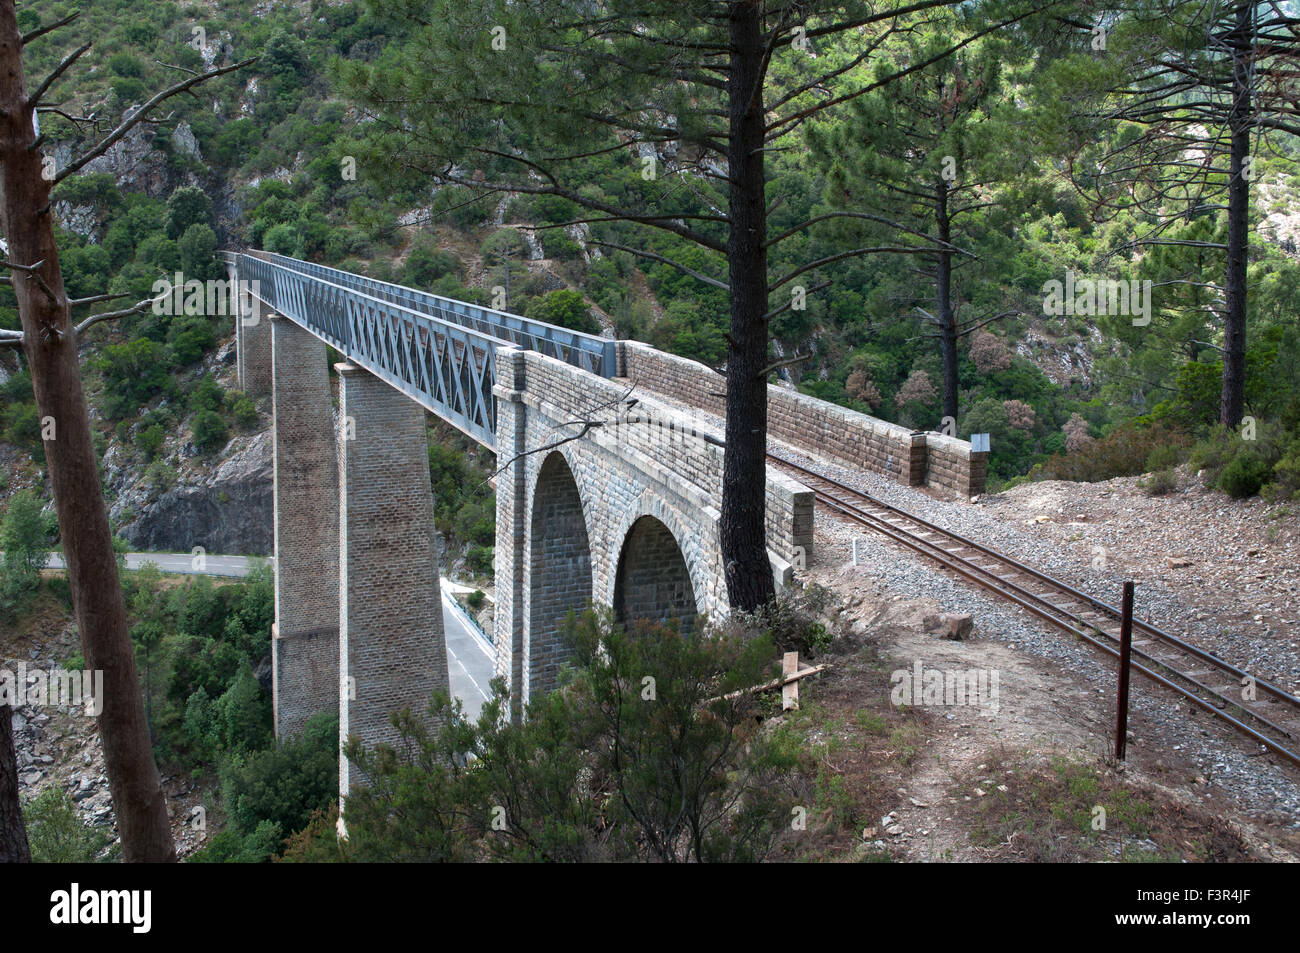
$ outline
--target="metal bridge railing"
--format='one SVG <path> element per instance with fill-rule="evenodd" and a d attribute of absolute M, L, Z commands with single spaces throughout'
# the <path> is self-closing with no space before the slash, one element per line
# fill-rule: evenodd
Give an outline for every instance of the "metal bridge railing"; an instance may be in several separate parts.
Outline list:
<path fill-rule="evenodd" d="M 241 281 L 258 281 L 258 297 L 280 313 L 316 334 L 360 366 L 381 377 L 489 447 L 495 446 L 495 348 L 502 343 L 533 350 L 605 378 L 615 376 L 616 342 L 502 312 L 267 252 L 222 252 L 223 259 L 235 268 Z"/>

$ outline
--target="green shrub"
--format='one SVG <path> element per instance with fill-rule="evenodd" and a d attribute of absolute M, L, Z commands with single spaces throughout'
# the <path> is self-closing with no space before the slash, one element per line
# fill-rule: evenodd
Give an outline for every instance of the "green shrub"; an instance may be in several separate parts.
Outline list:
<path fill-rule="evenodd" d="M 215 343 L 215 336 L 210 319 L 200 315 L 188 315 L 175 318 L 170 327 L 167 336 L 168 343 L 171 347 L 177 366 L 188 366 L 198 361 Z"/>
<path fill-rule="evenodd" d="M 1271 483 L 1264 490 L 1266 496 L 1275 499 L 1300 499 L 1300 435 L 1297 435 L 1290 443 L 1281 459 L 1274 465 Z"/>
<path fill-rule="evenodd" d="M 336 714 L 322 713 L 309 719 L 301 735 L 259 751 L 231 756 L 221 767 L 222 801 L 232 827 L 248 834 L 267 821 L 274 822 L 281 830 L 292 833 L 304 829 L 317 809 L 327 809 L 338 793 L 338 720 Z"/>
<path fill-rule="evenodd" d="M 1139 486 L 1143 489 L 1147 496 L 1152 497 L 1167 495 L 1177 489 L 1177 480 L 1171 468 L 1154 471 L 1149 478 L 1139 482 Z"/>
<path fill-rule="evenodd" d="M 528 317 L 550 324 L 589 334 L 598 334 L 601 329 L 599 322 L 593 317 L 581 293 L 570 289 L 559 289 L 549 293 L 531 305 L 528 310 Z"/>
<path fill-rule="evenodd" d="M 486 598 L 485 593 L 477 589 L 467 595 L 466 600 L 467 604 L 471 609 L 476 611 L 482 608 Z"/>
<path fill-rule="evenodd" d="M 543 250 L 546 257 L 564 261 L 576 260 L 582 258 L 582 250 L 580 245 L 573 239 L 559 230 L 553 230 L 546 233 L 542 240 Z"/>
<path fill-rule="evenodd" d="M 4 551 L 3 571 L 7 574 L 15 573 L 38 580 L 40 570 L 44 568 L 49 554 L 48 527 L 42 515 L 42 501 L 32 490 L 22 490 L 12 496 L 0 527 L 0 550 Z"/>
<path fill-rule="evenodd" d="M 237 427 L 243 430 L 250 430 L 256 427 L 259 422 L 259 415 L 253 401 L 245 395 L 240 394 L 230 403 L 230 413 Z"/>
<path fill-rule="evenodd" d="M 33 863 L 90 863 L 115 859 L 118 849 L 115 845 L 110 849 L 113 839 L 106 830 L 87 825 L 79 817 L 75 804 L 66 792 L 56 787 L 47 787 L 39 796 L 23 804 L 23 815 Z"/>
<path fill-rule="evenodd" d="M 1192 437 L 1173 424 L 1163 421 L 1147 425 L 1137 422 L 1127 422 L 1072 453 L 1060 453 L 1037 465 L 1030 472 L 1030 478 L 1036 480 L 1064 480 L 1086 482 L 1098 482 L 1122 476 L 1137 476 L 1150 471 L 1147 463 L 1160 448 L 1172 447 L 1181 453 L 1192 444 Z M 1160 453 L 1169 454 L 1168 450 L 1160 449 Z"/>
<path fill-rule="evenodd" d="M 195 446 L 202 452 L 209 453 L 225 446 L 229 436 L 225 422 L 215 411 L 205 410 L 195 414 L 191 425 Z"/>
<path fill-rule="evenodd" d="M 1152 473 L 1168 470 L 1182 462 L 1186 455 L 1187 449 L 1185 445 L 1161 444 L 1153 448 L 1147 458 L 1145 465 L 1146 471 Z"/>
<path fill-rule="evenodd" d="M 1218 487 L 1232 497 L 1239 499 L 1257 495 L 1272 473 L 1272 468 L 1268 462 L 1260 457 L 1251 453 L 1242 453 L 1232 459 L 1222 471 L 1217 480 Z"/>
<path fill-rule="evenodd" d="M 161 426 L 155 424 L 139 430 L 135 438 L 135 445 L 144 455 L 147 459 L 152 460 L 164 443 L 165 435 Z"/>
<path fill-rule="evenodd" d="M 219 411 L 223 405 L 224 392 L 217 382 L 208 376 L 200 380 L 190 392 L 187 398 L 187 407 L 190 412 L 209 411 Z"/>
<path fill-rule="evenodd" d="M 494 564 L 494 547 L 488 546 L 470 545 L 466 555 L 466 564 L 472 571 L 485 574 L 492 574 Z"/>
<path fill-rule="evenodd" d="M 260 824 L 250 833 L 244 834 L 234 829 L 226 829 L 213 836 L 206 846 L 189 857 L 187 863 L 267 863 L 282 848 L 283 837 L 278 825 L 268 820 Z"/>
<path fill-rule="evenodd" d="M 175 484 L 178 478 L 178 472 L 164 461 L 155 459 L 148 467 L 145 474 L 145 479 L 154 494 L 160 495 L 171 489 Z"/>

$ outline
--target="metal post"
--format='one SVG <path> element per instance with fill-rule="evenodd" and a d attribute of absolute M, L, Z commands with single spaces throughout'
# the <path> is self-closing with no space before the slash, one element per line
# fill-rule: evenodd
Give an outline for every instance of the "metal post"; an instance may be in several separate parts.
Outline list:
<path fill-rule="evenodd" d="M 852 564 L 856 567 L 858 564 L 858 541 L 855 536 L 852 540 Z"/>
<path fill-rule="evenodd" d="M 1117 718 L 1115 748 L 1115 758 L 1122 762 L 1126 757 L 1127 730 L 1129 701 L 1129 693 L 1134 587 L 1134 581 L 1125 581 L 1123 586 L 1117 709 Z"/>

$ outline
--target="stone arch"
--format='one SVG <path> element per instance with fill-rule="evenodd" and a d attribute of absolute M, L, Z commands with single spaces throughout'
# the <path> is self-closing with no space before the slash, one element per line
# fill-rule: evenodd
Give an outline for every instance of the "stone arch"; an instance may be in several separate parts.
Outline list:
<path fill-rule="evenodd" d="M 583 609 L 592 602 L 592 556 L 583 504 L 573 472 L 564 455 L 557 451 L 549 454 L 542 463 L 534 488 L 530 523 L 529 606 L 526 685 L 524 697 L 530 698 L 554 689 L 559 668 L 571 652 L 560 637 L 560 624 L 570 611 Z"/>
<path fill-rule="evenodd" d="M 624 536 L 616 569 L 612 604 L 616 620 L 627 626 L 642 617 L 654 621 L 678 620 L 684 633 L 693 630 L 699 609 L 687 560 L 671 529 L 654 515 L 642 515 L 634 520 Z"/>

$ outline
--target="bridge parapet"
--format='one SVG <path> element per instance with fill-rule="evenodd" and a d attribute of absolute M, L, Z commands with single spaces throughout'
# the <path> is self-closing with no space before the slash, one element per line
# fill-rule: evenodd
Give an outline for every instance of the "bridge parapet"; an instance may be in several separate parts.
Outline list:
<path fill-rule="evenodd" d="M 923 485 L 957 497 L 967 497 L 983 492 L 986 469 L 986 453 L 972 451 L 970 442 L 932 432 L 916 431 L 772 384 L 768 389 L 768 426 L 770 436 L 826 459 L 884 475 L 906 485 Z M 620 341 L 619 346 L 619 377 L 639 393 L 657 393 L 718 416 L 725 415 L 725 378 L 700 363 L 663 352 L 638 342 Z"/>

